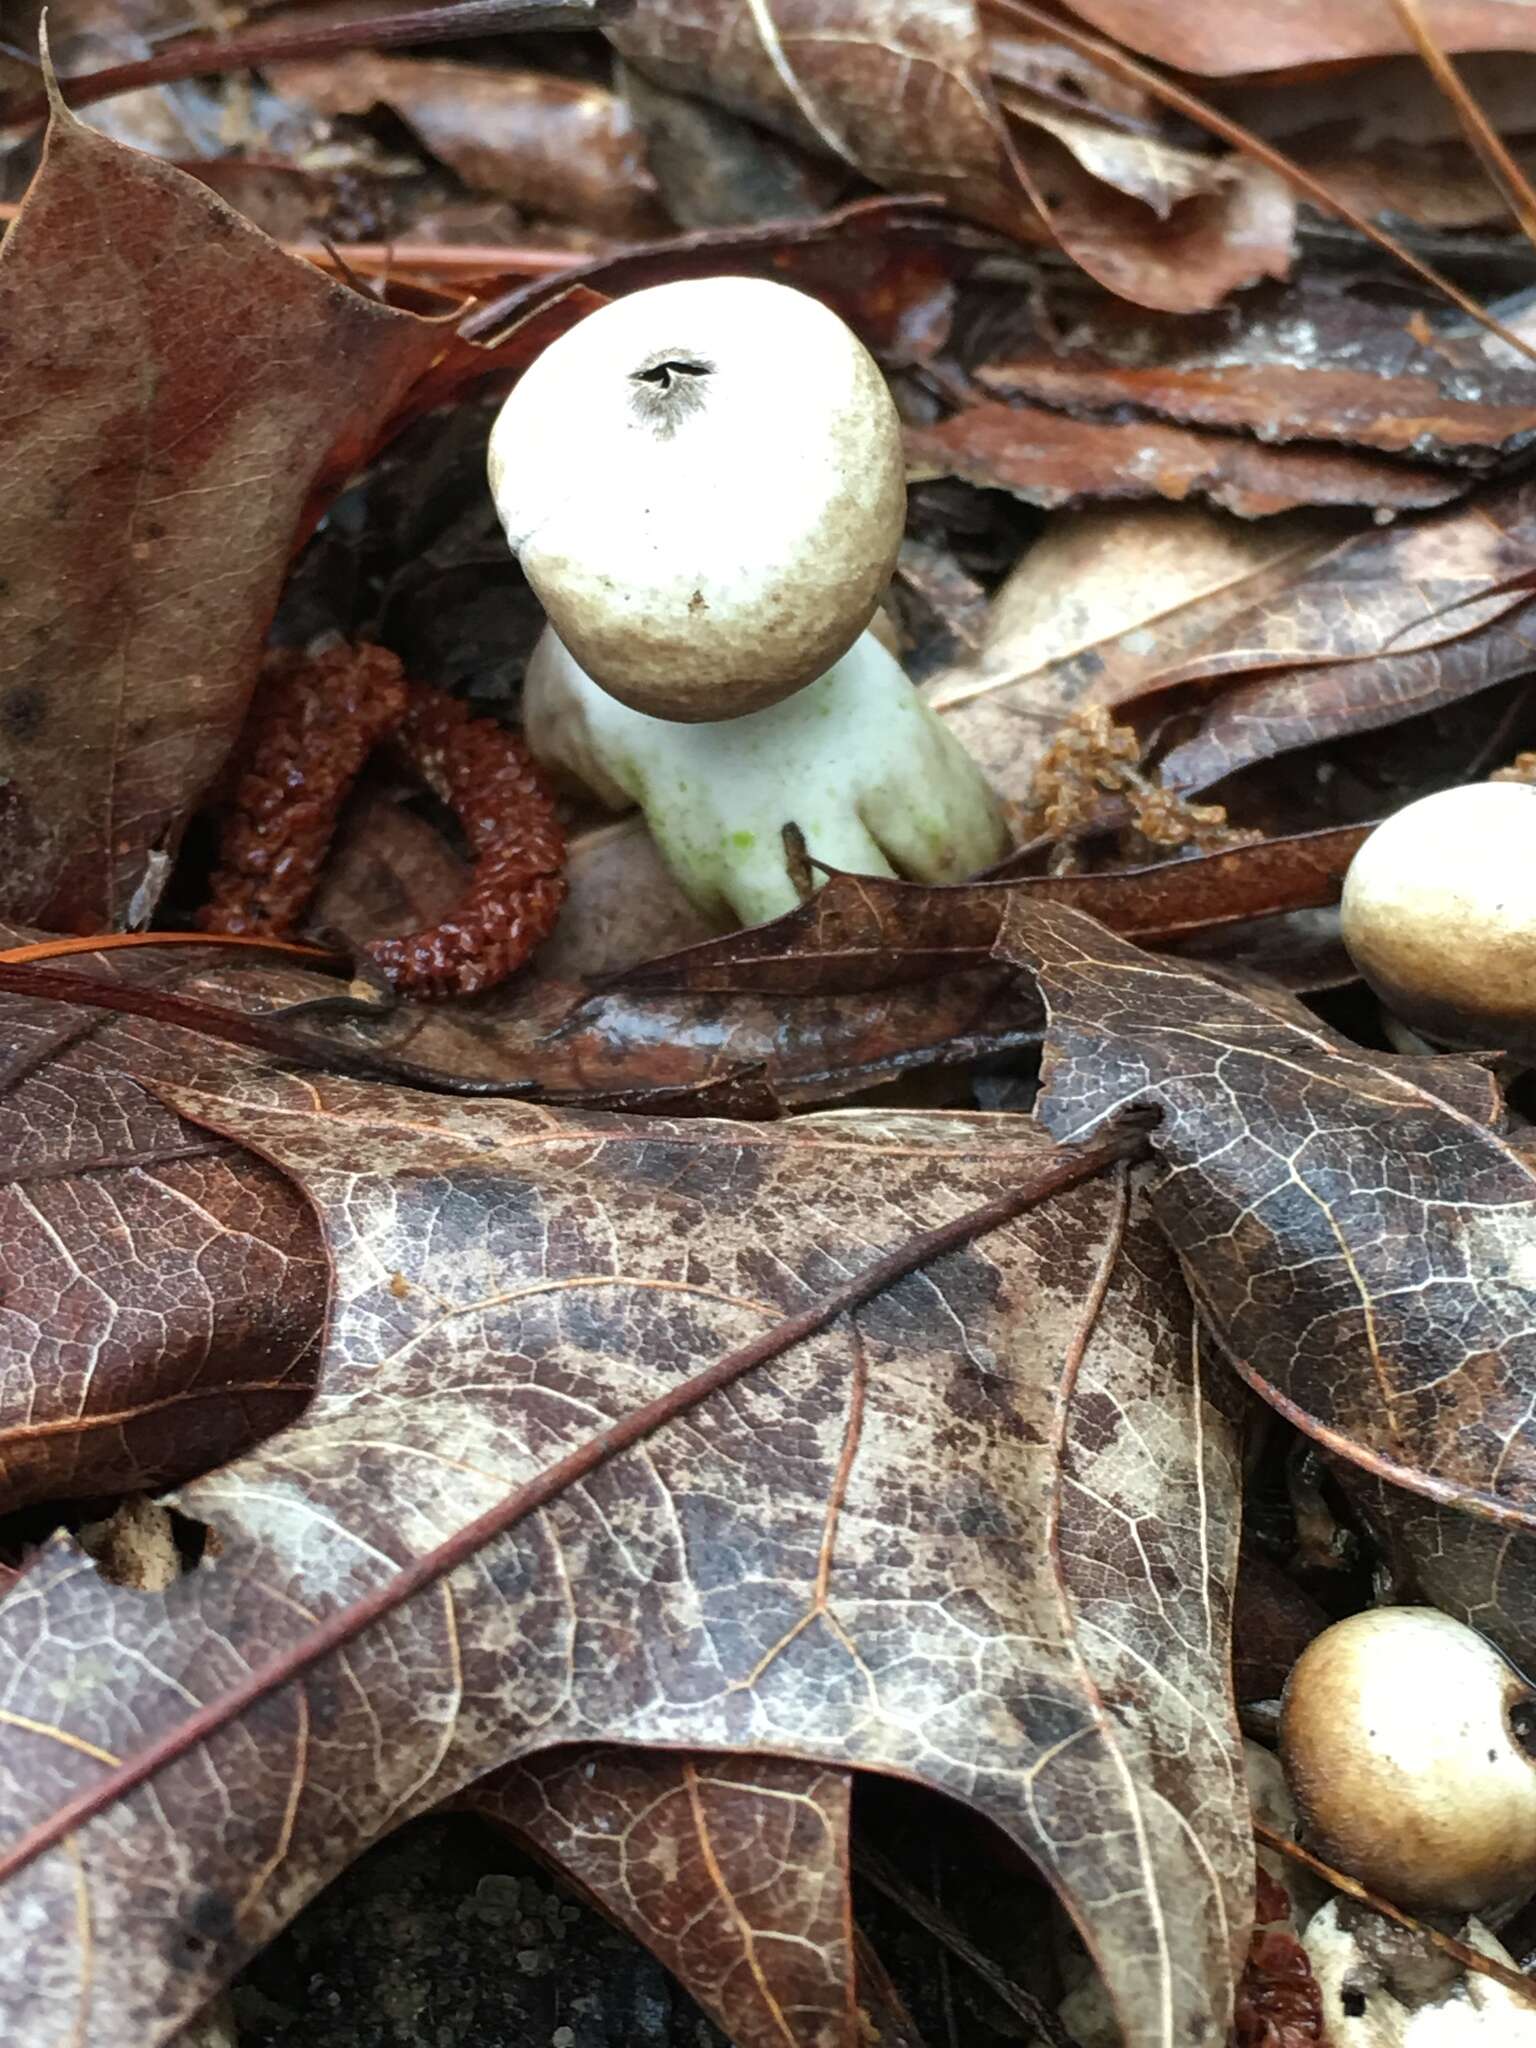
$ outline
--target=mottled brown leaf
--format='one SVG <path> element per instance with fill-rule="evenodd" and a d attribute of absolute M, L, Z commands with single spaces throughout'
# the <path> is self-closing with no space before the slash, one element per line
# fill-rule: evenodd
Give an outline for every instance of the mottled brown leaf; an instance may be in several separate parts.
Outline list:
<path fill-rule="evenodd" d="M 604 257 L 519 288 L 475 310 L 464 322 L 463 331 L 478 338 L 492 337 L 551 309 L 576 286 L 612 296 L 666 282 L 721 273 L 767 276 L 825 299 L 873 349 L 903 360 L 923 361 L 947 340 L 957 275 L 971 266 L 979 237 L 933 205 L 874 197 L 807 219 L 706 229 Z"/>
<path fill-rule="evenodd" d="M 1536 1665 L 1536 1539 L 1527 1528 L 1511 1528 L 1408 1493 L 1337 1459 L 1332 1462 L 1348 1497 L 1380 1540 L 1405 1598 L 1420 1598 L 1477 1628 L 1527 1673 Z"/>
<path fill-rule="evenodd" d="M 616 990 L 592 995 L 578 987 L 544 982 L 508 1004 L 464 1013 L 423 1006 L 400 1019 L 387 1039 L 392 1049 L 447 1075 L 486 1081 L 527 1079 L 542 1100 L 681 1110 L 686 1097 L 757 1079 L 771 1102 L 782 1107 L 827 1103 L 920 1069 L 957 1065 L 1034 1044 L 1042 1021 L 1034 993 L 991 964 L 950 975 L 941 986 L 832 994 L 791 1004 L 694 990 L 671 999 Z M 375 1029 L 362 1042 L 382 1043 Z"/>
<path fill-rule="evenodd" d="M 1054 516 L 992 597 L 984 642 L 974 657 L 954 664 L 926 682 L 925 694 L 1005 799 L 1028 802 L 1039 763 L 1066 716 L 1090 705 L 1117 703 L 1216 635 L 1225 622 L 1285 589 L 1315 555 L 1339 542 L 1334 518 L 1308 513 L 1249 523 L 1197 504 L 1155 500 Z"/>
<path fill-rule="evenodd" d="M 971 1802 L 1036 1858 L 1072 1906 L 1112 1987 L 1131 2048 L 1167 2048 L 1223 2030 L 1247 1930 L 1248 1823 L 1226 1686 L 1236 1484 L 1234 1436 L 1200 1370 L 1185 1293 L 1157 1234 L 1114 1177 L 1087 1183 L 910 1278 L 591 1475 L 466 1565 L 118 1802 L 10 1882 L 4 1904 L 26 1945 L 0 1991 L 8 2043 L 130 2048 L 165 2030 L 379 1833 L 524 1754 L 563 1743 L 615 1741 L 779 1754 L 903 1773 Z M 771 1128 L 584 1116 L 274 1075 L 195 1097 L 196 1114 L 293 1171 L 322 1212 L 338 1279 L 320 1392 L 295 1427 L 184 1492 L 180 1505 L 217 1531 L 218 1560 L 154 1598 L 107 1586 L 62 1539 L 40 1555 L 0 1607 L 0 1806 L 12 1835 L 92 1778 L 465 1525 L 523 1479 L 934 1221 L 959 1216 L 1039 1164 L 1042 1138 L 1020 1118 L 822 1115 Z"/>
<path fill-rule="evenodd" d="M 984 957 L 999 957 L 999 936 L 1013 915 L 1027 915 L 1032 905 L 1069 905 L 1123 933 L 1168 940 L 1300 907 L 1334 902 L 1364 829 L 1348 828 L 1293 836 L 1136 869 L 929 887 L 843 873 L 835 874 L 806 904 L 776 920 L 647 961 L 616 977 L 615 987 L 634 992 L 676 990 L 805 995 L 869 989 L 963 973 Z"/>
<path fill-rule="evenodd" d="M 633 240 L 666 232 L 670 224 L 659 206 L 639 135 L 622 101 L 602 86 L 541 71 L 505 69 L 450 60 L 387 56 L 369 49 L 333 57 L 266 66 L 267 79 L 283 98 L 328 116 L 367 114 L 374 105 L 388 106 L 469 188 L 506 199 L 535 214 L 578 223 L 600 233 Z"/>
<path fill-rule="evenodd" d="M 1066 254 L 1108 290 L 1141 306 L 1173 313 L 1203 313 L 1235 290 L 1287 274 L 1291 259 L 1296 205 L 1287 183 L 1260 165 L 1197 156 L 1075 115 L 1045 110 L 1011 92 L 1003 100 L 1013 118 L 1016 160 L 1026 189 Z"/>
<path fill-rule="evenodd" d="M 350 470 L 444 343 L 440 326 L 368 300 L 286 255 L 199 184 L 167 165 L 108 141 L 61 111 L 53 118 L 42 168 L 0 250 L 0 413 L 8 420 L 7 481 L 0 526 L 0 911 L 55 928 L 90 931 L 148 920 L 187 813 L 217 770 L 240 723 L 305 502 L 322 478 Z"/>
<path fill-rule="evenodd" d="M 628 62 L 674 89 L 709 97 L 897 191 L 941 193 L 965 212 L 1012 233 L 1028 232 L 1034 211 L 1022 192 L 986 78 L 985 46 L 972 0 L 760 0 L 749 6 L 722 8 L 707 0 L 656 0 L 606 32 Z"/>
<path fill-rule="evenodd" d="M 1234 1620 L 1233 1662 L 1236 1697 L 1242 1703 L 1278 1698 L 1292 1666 L 1307 1644 L 1330 1623 L 1330 1614 L 1261 1551 L 1245 1542 L 1241 1555 Z"/>
<path fill-rule="evenodd" d="M 1162 755 L 1158 773 L 1167 788 L 1199 790 L 1257 761 L 1353 732 L 1377 729 L 1460 700 L 1536 666 L 1529 591 L 1515 586 L 1536 568 L 1536 489 L 1525 483 L 1480 496 L 1475 503 L 1411 525 L 1358 536 L 1312 564 L 1287 589 L 1226 625 L 1206 650 L 1152 680 L 1153 692 L 1181 683 L 1208 684 L 1247 673 L 1251 678 L 1213 694 L 1194 731 Z M 1163 708 L 1155 701 L 1146 708 L 1154 719 Z"/>
<path fill-rule="evenodd" d="M 550 973 L 470 1006 L 415 1004 L 346 1034 L 347 1043 L 410 1058 L 448 1075 L 485 1081 L 528 1079 L 545 1099 L 678 1111 L 689 1093 L 707 1098 L 721 1086 L 757 1081 L 771 1104 L 805 1106 L 833 1101 L 902 1073 L 1005 1052 L 1036 1040 L 1041 1019 L 1037 999 L 1017 978 L 979 960 L 938 985 L 879 993 L 834 994 L 793 1004 L 684 992 L 682 1001 L 590 990 Z M 356 812 L 339 864 L 332 862 L 316 911 L 316 924 L 343 932 L 355 944 L 441 916 L 462 888 L 462 871 L 432 828 L 381 797 Z M 645 943 L 632 906 L 640 882 L 634 853 L 650 850 L 649 837 L 626 835 L 613 880 L 613 915 L 626 946 Z M 612 966 L 590 924 L 604 910 L 589 891 L 576 890 L 564 914 L 584 927 L 565 936 L 565 947 L 584 971 Z M 319 976 L 292 977 L 292 997 L 297 1001 L 326 993 Z M 667 901 L 658 863 L 658 888 L 644 893 Z"/>
<path fill-rule="evenodd" d="M 1023 308 L 1011 317 L 1006 343 L 974 372 L 980 385 L 998 396 L 1082 415 L 1124 419 L 1130 410 L 1190 428 L 1247 431 L 1270 443 L 1316 440 L 1439 462 L 1487 462 L 1526 444 L 1536 415 L 1536 367 L 1485 333 L 1444 335 L 1426 332 L 1423 311 L 1304 279 L 1285 290 L 1245 297 L 1240 324 L 1221 316 L 1176 322 L 1149 318 L 1115 299 L 1082 294 L 1069 306 L 1053 307 L 1050 334 Z"/>
<path fill-rule="evenodd" d="M 174 1116 L 144 1083 L 186 1073 L 188 1039 L 138 1022 L 58 1004 L 0 998 L 0 1511 L 41 1499 L 64 1500 L 156 1487 L 210 1468 L 294 1418 L 313 1384 L 329 1274 L 313 1216 L 285 1178 L 252 1154 Z M 120 954 L 83 958 L 82 967 L 106 975 L 169 979 L 166 964 Z"/>
<path fill-rule="evenodd" d="M 683 1755 L 668 1751 L 585 1749 L 548 1753 L 508 1767 L 473 1786 L 460 1803 L 519 1833 L 667 1965 L 740 2048 L 862 2048 L 847 1870 L 851 1774 L 786 1758 Z"/>
<path fill-rule="evenodd" d="M 1071 10 L 1098 29 L 1137 50 L 1183 70 L 1218 76 L 1412 51 L 1413 45 L 1391 0 L 1233 0 L 1217 9 L 1204 0 L 1068 0 Z M 1536 50 L 1536 25 L 1528 9 L 1505 0 L 1426 0 L 1423 11 L 1439 45 L 1447 50 Z"/>
<path fill-rule="evenodd" d="M 1039 239 L 1043 222 L 1074 260 L 1117 293 L 1169 310 L 1204 310 L 1237 287 L 1286 272 L 1290 257 L 1294 202 L 1284 182 L 1254 165 L 1205 161 L 1158 140 L 1133 137 L 1011 81 L 1005 87 L 1011 123 L 1005 129 L 988 78 L 988 53 L 971 0 L 773 0 L 745 9 L 721 9 L 704 0 L 668 0 L 644 9 L 609 34 L 631 64 L 670 87 L 716 100 L 899 191 L 938 191 L 969 215 L 1019 237 Z"/>
<path fill-rule="evenodd" d="M 1483 1117 L 1468 1114 L 1467 1097 L 1486 1101 L 1486 1078 L 1470 1062 L 1377 1057 L 1191 970 L 1155 960 L 1070 907 L 1027 908 L 1018 900 L 1002 930 L 998 952 L 1033 968 L 1051 1016 L 1040 1118 L 1061 1139 L 1082 1137 L 1110 1113 L 1138 1103 L 1162 1112 L 1152 1145 L 1165 1170 L 1150 1197 L 1204 1313 L 1240 1374 L 1287 1417 L 1344 1457 L 1419 1494 L 1533 1528 L 1536 1516 L 1536 1174 Z"/>
<path fill-rule="evenodd" d="M 934 426 L 909 426 L 906 435 L 909 474 L 918 479 L 953 475 L 978 486 L 1003 489 L 1028 503 L 1052 509 L 1101 500 L 1202 497 L 1248 518 L 1307 506 L 1378 506 L 1409 510 L 1438 506 L 1461 494 L 1464 483 L 1440 471 L 1383 460 L 1338 447 L 1274 447 L 1244 436 L 1143 421 L 1079 419 L 1038 406 L 992 401 L 975 405 Z"/>

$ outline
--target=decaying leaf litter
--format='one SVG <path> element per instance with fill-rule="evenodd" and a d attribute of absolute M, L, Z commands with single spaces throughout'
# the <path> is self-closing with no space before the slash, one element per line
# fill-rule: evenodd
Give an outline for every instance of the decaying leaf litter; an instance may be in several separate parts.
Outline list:
<path fill-rule="evenodd" d="M 371 1843 L 446 1802 L 509 1828 L 659 1957 L 738 2044 L 1123 2038 L 1298 2047 L 1318 2016 L 1253 1923 L 1253 1842 L 1240 1743 L 1306 1637 L 1386 1588 L 1469 1621 L 1531 1668 L 1533 1195 L 1529 1081 L 1405 1039 L 1355 982 L 1329 906 L 1369 825 L 1429 789 L 1531 771 L 1528 283 L 1536 264 L 1415 57 L 1406 6 L 1201 9 L 930 4 L 637 5 L 627 12 L 236 10 L 210 31 L 165 5 L 52 7 L 51 50 L 73 98 L 89 73 L 137 65 L 86 113 L 37 123 L 36 9 L 4 28 L 0 388 L 12 455 L 0 571 L 5 1063 L 3 1841 L 8 2041 L 166 2041 Z M 888 610 L 906 665 L 1004 800 L 1017 849 L 995 874 L 945 889 L 842 874 L 776 925 L 714 935 L 659 862 L 642 823 L 567 806 L 566 908 L 531 967 L 473 1002 L 404 1001 L 346 970 L 368 940 L 450 921 L 466 890 L 465 841 L 385 749 L 347 805 L 302 932 L 312 953 L 146 943 L 37 959 L 53 935 L 189 932 L 206 898 L 221 812 L 258 729 L 262 646 L 375 646 L 509 727 L 541 614 L 493 520 L 483 450 L 496 404 L 539 351 L 606 298 L 720 271 L 771 277 L 826 299 L 878 354 L 903 413 L 912 494 Z M 941 1228 L 947 1249 L 610 1458 L 605 1433 Z M 1419 9 L 1523 160 L 1519 94 L 1536 42 L 1505 7 Z M 931 1946 L 887 1975 L 850 1872 L 891 1849 Z M 886 1779 L 946 1795 L 939 1835 L 989 1872 L 954 1927 L 927 1843 Z M 1140 1156 L 985 1227 L 964 1220 L 1105 1135 Z M 1259 154 L 1220 146 L 1159 88 L 1192 91 L 1339 193 L 1341 222 Z M 463 1531 L 527 1487 L 538 1503 L 458 1558 Z M 236 1991 L 243 2038 L 281 2039 L 269 2005 Z"/>

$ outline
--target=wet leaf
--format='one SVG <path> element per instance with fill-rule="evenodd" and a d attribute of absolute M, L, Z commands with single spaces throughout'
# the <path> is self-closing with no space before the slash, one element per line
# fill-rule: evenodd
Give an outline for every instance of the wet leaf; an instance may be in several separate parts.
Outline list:
<path fill-rule="evenodd" d="M 1287 274 L 1290 265 L 1296 206 L 1286 182 L 1261 166 L 1196 156 L 1153 139 L 1130 137 L 1075 113 L 1049 112 L 1006 90 L 1002 100 L 1013 119 L 1015 153 L 1026 188 L 1065 253 L 1108 290 L 1138 305 L 1178 313 L 1205 312 L 1235 290 Z"/>
<path fill-rule="evenodd" d="M 329 1274 L 312 1214 L 283 1176 L 242 1148 L 182 1121 L 148 1090 L 147 1081 L 186 1073 L 186 1038 L 145 1024 L 58 1004 L 0 997 L 0 1512 L 43 1499 L 63 1501 L 156 1487 L 208 1469 L 294 1418 L 312 1389 Z M 81 965 L 104 975 L 168 979 L 167 965 L 118 956 L 85 956 Z"/>
<path fill-rule="evenodd" d="M 1076 262 L 1115 292 L 1167 310 L 1204 310 L 1238 287 L 1287 271 L 1295 203 L 1283 181 L 1254 165 L 1200 159 L 1155 137 L 1133 137 L 1006 78 L 1003 86 L 1010 122 L 1004 125 L 989 78 L 988 51 L 971 0 L 778 0 L 771 6 L 722 11 L 703 0 L 666 0 L 608 32 L 633 66 L 671 88 L 716 100 L 896 191 L 941 193 L 961 211 L 1022 239 L 1039 239 L 1046 228 Z"/>
<path fill-rule="evenodd" d="M 1216 11 L 1203 0 L 1068 0 L 1073 13 L 1128 46 L 1185 71 L 1227 75 L 1406 52 L 1414 47 L 1391 0 L 1351 0 L 1343 7 L 1330 0 L 1287 0 L 1280 7 L 1263 0 L 1236 0 Z M 1425 10 L 1438 43 L 1447 51 L 1536 49 L 1536 27 L 1525 10 L 1501 0 L 1432 0 Z"/>
<path fill-rule="evenodd" d="M 341 1042 L 413 1059 L 446 1075 L 487 1082 L 527 1080 L 547 1099 L 680 1111 L 691 1094 L 707 1109 L 720 1087 L 757 1085 L 771 1109 L 831 1102 L 905 1073 L 1002 1054 L 1035 1043 L 1041 1018 L 1037 999 L 1017 978 L 980 959 L 935 987 L 830 995 L 792 1003 L 684 991 L 679 999 L 592 990 L 548 972 L 471 1006 L 415 1004 L 341 1034 Z M 462 872 L 432 828 L 380 797 L 365 805 L 317 904 L 315 924 L 345 933 L 354 944 L 440 917 L 462 888 Z M 577 890 L 565 913 L 582 927 L 550 949 L 586 950 L 586 961 L 601 960 L 601 935 L 591 929 L 594 902 Z M 325 994 L 327 986 L 318 976 L 288 976 L 293 1001 Z M 620 904 L 631 901 L 637 886 L 637 862 L 630 857 L 615 882 Z M 621 926 L 626 947 L 637 939 L 633 917 Z M 667 877 L 658 870 L 658 893 L 665 905 Z"/>
<path fill-rule="evenodd" d="M 1278 1698 L 1291 1667 L 1308 1643 L 1330 1623 L 1330 1614 L 1260 1550 L 1245 1541 L 1241 1555 L 1234 1620 L 1233 1664 L 1236 1694 L 1240 1704 Z"/>
<path fill-rule="evenodd" d="M 975 261 L 974 236 L 941 210 L 915 202 L 876 198 L 859 200 L 809 219 L 705 229 L 604 257 L 516 289 L 476 309 L 463 323 L 464 334 L 481 339 L 498 336 L 550 311 L 577 286 L 610 296 L 684 278 L 719 274 L 764 275 L 825 299 L 874 350 L 902 361 L 924 362 L 948 339 L 956 281 Z"/>
<path fill-rule="evenodd" d="M 1035 212 L 1021 189 L 986 81 L 985 47 L 972 0 L 776 0 L 758 7 L 722 9 L 705 0 L 659 0 L 606 32 L 628 63 L 675 90 L 710 98 L 896 191 L 940 193 L 964 212 L 1011 233 L 1029 233 Z"/>
<path fill-rule="evenodd" d="M 1339 1461 L 1330 1461 L 1351 1504 L 1363 1517 L 1396 1574 L 1402 1597 L 1424 1600 L 1481 1631 L 1526 1673 L 1536 1667 L 1536 1537 L 1526 1528 L 1512 1528 L 1412 1494 Z"/>
<path fill-rule="evenodd" d="M 1073 303 L 1055 307 L 1049 336 L 1025 309 L 1012 310 L 1007 338 L 973 372 L 984 389 L 1002 398 L 1107 420 L 1125 420 L 1130 411 L 1188 428 L 1257 434 L 1266 445 L 1313 440 L 1435 462 L 1486 465 L 1525 446 L 1536 426 L 1536 367 L 1484 332 L 1438 332 L 1426 327 L 1426 311 L 1301 279 L 1289 289 L 1245 298 L 1241 323 L 1219 315 L 1205 321 L 1152 319 L 1114 299 L 1078 293 Z"/>
<path fill-rule="evenodd" d="M 454 61 L 390 56 L 363 49 L 336 57 L 266 66 L 267 79 L 285 99 L 327 116 L 366 114 L 375 105 L 388 106 L 470 189 L 500 196 L 537 215 L 573 221 L 607 235 L 633 240 L 665 232 L 669 224 L 660 207 L 639 136 L 621 100 L 601 86 L 540 71 L 503 69 Z"/>
<path fill-rule="evenodd" d="M 1078 1915 L 1116 1996 L 1131 2048 L 1164 2048 L 1223 2028 L 1247 1928 L 1248 1818 L 1226 1690 L 1236 1477 L 1234 1437 L 1198 1367 L 1185 1295 L 1156 1235 L 1115 1178 L 1092 1181 L 932 1266 L 588 1476 L 443 1581 L 181 1758 L 11 1881 L 5 1903 L 28 1948 L 0 1996 L 16 2048 L 53 2041 L 63 2018 L 89 2048 L 127 2048 L 168 2027 L 380 1832 L 526 1753 L 575 1740 L 720 1748 L 901 1772 L 964 1798 L 1002 1824 L 1051 1876 Z M 310 1631 L 611 1422 L 933 1223 L 1028 1175 L 1043 1142 L 1020 1118 L 813 1116 L 770 1128 L 582 1116 L 273 1076 L 194 1098 L 198 1116 L 295 1172 L 323 1215 L 338 1280 L 320 1392 L 297 1426 L 182 1493 L 180 1506 L 216 1531 L 219 1560 L 154 1598 L 107 1586 L 63 1541 L 41 1554 L 0 1608 L 8 1645 L 3 1806 L 10 1834 Z M 91 1924 L 91 1975 L 82 1980 L 81 1911 Z"/>
<path fill-rule="evenodd" d="M 726 227 L 763 219 L 786 220 L 820 214 L 833 204 L 848 185 L 846 170 L 790 143 L 721 106 L 670 89 L 621 62 L 617 70 L 624 99 L 644 137 L 646 158 L 670 217 L 684 230 Z"/>
<path fill-rule="evenodd" d="M 1028 803 L 1039 762 L 1069 714 L 1092 705 L 1119 703 L 1192 650 L 1216 639 L 1225 621 L 1279 598 L 1312 558 L 1339 540 L 1333 522 L 1308 514 L 1249 523 L 1197 505 L 1156 502 L 1055 516 L 993 596 L 982 649 L 929 679 L 923 691 L 1005 799 Z"/>
<path fill-rule="evenodd" d="M 861 2048 L 849 1890 L 850 1773 L 777 1757 L 687 1756 L 665 1751 L 585 1749 L 549 1753 L 509 1767 L 472 1787 L 461 1804 L 517 1832 L 666 1964 L 739 2048 Z"/>
<path fill-rule="evenodd" d="M 438 325 L 369 301 L 282 253 L 201 186 L 163 163 L 118 146 L 57 112 L 42 167 L 0 252 L 0 407 L 10 422 L 8 488 L 0 515 L 0 607 L 7 666 L 0 698 L 0 909 L 21 920 L 82 932 L 144 922 L 152 911 L 187 813 L 218 769 L 243 717 L 259 651 L 308 497 L 357 463 L 444 343 Z"/>
<path fill-rule="evenodd" d="M 1162 1111 L 1152 1147 L 1166 1170 L 1150 1196 L 1202 1311 L 1239 1373 L 1284 1415 L 1343 1457 L 1425 1498 L 1494 1516 L 1513 1527 L 1536 1528 L 1536 1176 L 1487 1118 L 1489 1076 L 1469 1061 L 1368 1055 L 1339 1037 L 1180 966 L 1158 962 L 1073 908 L 1028 908 L 1019 900 L 1001 932 L 998 952 L 1034 969 L 1051 1018 L 1039 1118 L 1061 1139 L 1082 1137 L 1111 1111 L 1136 1103 Z"/>
<path fill-rule="evenodd" d="M 937 425 L 907 428 L 908 473 L 917 480 L 950 475 L 981 487 L 1004 489 L 1026 502 L 1049 509 L 1103 500 L 1201 497 L 1250 519 L 1302 507 L 1379 506 L 1402 510 L 1439 506 L 1462 493 L 1465 484 L 1439 471 L 1387 461 L 1341 448 L 1268 446 L 1245 436 L 1190 429 L 1153 422 L 1075 418 L 1037 406 L 991 401 L 972 406 Z"/>
<path fill-rule="evenodd" d="M 1526 671 L 1533 665 L 1529 579 L 1536 567 L 1536 489 L 1518 484 L 1479 496 L 1475 503 L 1402 528 L 1357 536 L 1312 564 L 1284 592 L 1224 626 L 1206 650 L 1152 680 L 1156 693 L 1186 682 L 1201 685 L 1198 721 L 1158 761 L 1159 777 L 1170 790 L 1199 790 L 1255 762 L 1350 733 L 1377 729 L 1459 701 Z M 1212 694 L 1209 684 L 1246 673 L 1254 678 Z M 1168 708 L 1156 695 L 1144 710 L 1154 720 Z"/>
<path fill-rule="evenodd" d="M 1351 828 L 1274 840 L 1141 868 L 1080 875 L 1032 876 L 934 888 L 839 872 L 803 906 L 779 919 L 644 962 L 615 978 L 614 988 L 636 993 L 669 990 L 806 995 L 874 989 L 972 971 L 982 958 L 1012 958 L 998 947 L 1011 919 L 1039 906 L 1063 905 L 1103 920 L 1112 930 L 1169 940 L 1291 909 L 1334 901 L 1364 830 Z"/>

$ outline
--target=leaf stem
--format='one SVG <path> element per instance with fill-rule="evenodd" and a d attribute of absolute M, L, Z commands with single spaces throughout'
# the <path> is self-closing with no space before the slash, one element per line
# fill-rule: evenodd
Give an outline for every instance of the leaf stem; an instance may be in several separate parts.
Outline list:
<path fill-rule="evenodd" d="M 329 1617 L 293 1644 L 80 1791 L 0 1853 L 1 1884 L 261 1701 L 284 1687 L 465 1563 L 481 1549 L 606 1464 L 755 1369 L 823 1330 L 908 1274 L 1111 1167 L 1146 1153 L 1148 1124 L 1145 1116 L 1113 1121 L 1086 1143 L 1046 1151 L 1022 1184 L 942 1225 L 917 1234 L 875 1260 L 854 1278 L 603 1429 L 365 1596 Z"/>

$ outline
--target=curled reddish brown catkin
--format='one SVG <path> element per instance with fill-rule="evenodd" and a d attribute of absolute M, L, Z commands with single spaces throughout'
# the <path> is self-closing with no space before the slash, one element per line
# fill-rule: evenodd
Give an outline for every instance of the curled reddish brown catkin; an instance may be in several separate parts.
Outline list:
<path fill-rule="evenodd" d="M 316 887 L 341 807 L 372 749 L 406 715 L 407 689 L 398 658 L 379 646 L 339 647 L 312 657 L 290 649 L 268 654 L 241 744 L 249 763 L 237 783 L 208 903 L 197 917 L 201 929 L 238 935 L 286 936 L 297 923 Z"/>
<path fill-rule="evenodd" d="M 397 656 L 367 644 L 310 657 L 289 653 L 270 656 L 248 731 L 250 764 L 238 784 L 209 903 L 198 918 L 203 930 L 282 936 L 295 926 L 316 886 L 342 804 L 373 746 L 391 734 L 414 771 L 458 816 L 476 862 L 470 884 L 451 914 L 429 929 L 372 942 L 366 949 L 396 989 L 425 997 L 470 994 L 488 988 L 515 970 L 552 929 L 566 892 L 565 843 L 550 792 L 524 743 L 492 721 L 476 719 L 448 693 L 405 682 Z"/>
<path fill-rule="evenodd" d="M 552 930 L 565 896 L 565 841 L 548 785 L 525 744 L 493 721 L 473 718 L 461 702 L 444 692 L 413 684 L 396 743 L 429 788 L 456 813 L 476 861 L 469 888 L 450 914 L 433 927 L 401 937 L 376 940 L 365 949 L 397 988 L 420 995 L 472 994 L 513 973 Z"/>

